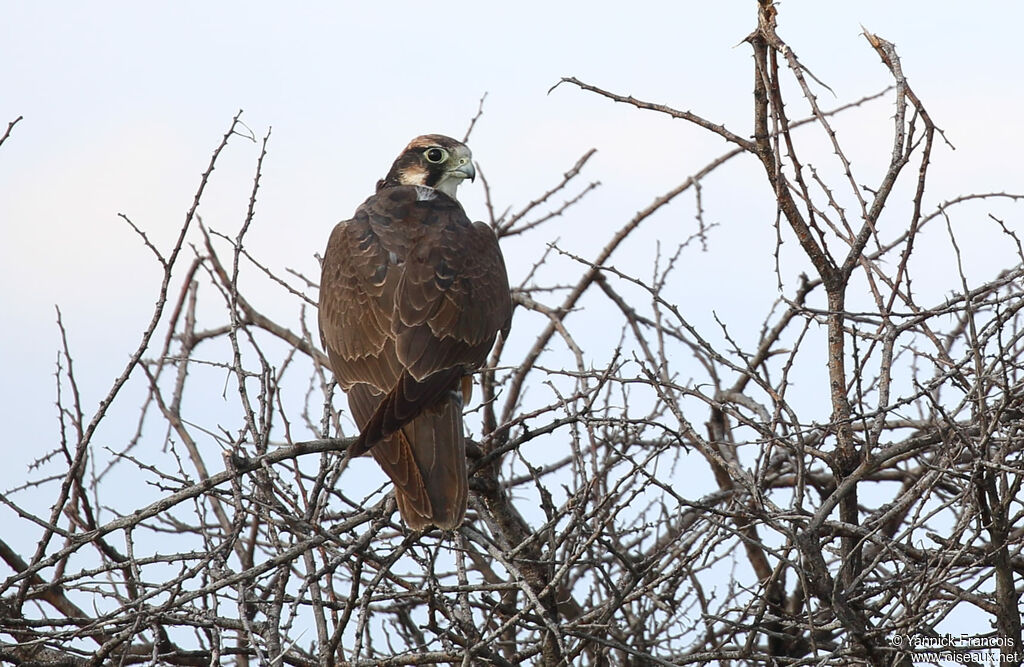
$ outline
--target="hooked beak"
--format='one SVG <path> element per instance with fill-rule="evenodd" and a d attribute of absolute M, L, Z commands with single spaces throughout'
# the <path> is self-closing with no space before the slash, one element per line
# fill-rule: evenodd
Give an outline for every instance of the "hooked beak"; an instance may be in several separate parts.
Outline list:
<path fill-rule="evenodd" d="M 453 176 L 462 179 L 468 179 L 474 182 L 476 173 L 475 168 L 471 160 L 467 157 L 463 157 L 459 159 L 459 164 L 449 172 Z"/>

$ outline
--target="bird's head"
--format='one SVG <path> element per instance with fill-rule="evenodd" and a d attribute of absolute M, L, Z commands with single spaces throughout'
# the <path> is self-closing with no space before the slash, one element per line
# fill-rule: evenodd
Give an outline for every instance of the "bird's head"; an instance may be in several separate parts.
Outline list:
<path fill-rule="evenodd" d="M 431 134 L 415 138 L 396 159 L 386 177 L 378 183 L 378 188 L 399 185 L 414 185 L 431 187 L 455 199 L 457 188 L 465 178 L 472 180 L 476 177 L 470 149 L 462 143 L 445 135 Z"/>

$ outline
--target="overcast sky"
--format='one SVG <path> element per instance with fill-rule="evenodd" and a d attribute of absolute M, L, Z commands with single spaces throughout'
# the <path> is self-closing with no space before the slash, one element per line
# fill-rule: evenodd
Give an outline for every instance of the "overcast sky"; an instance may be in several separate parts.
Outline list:
<path fill-rule="evenodd" d="M 273 127 L 250 248 L 270 265 L 315 273 L 313 253 L 321 251 L 333 222 L 349 216 L 411 137 L 432 131 L 461 137 L 485 92 L 485 110 L 470 142 L 500 206 L 521 206 L 550 186 L 587 148 L 599 149 L 584 178 L 603 182 L 580 216 L 568 217 L 556 231 L 567 248 L 589 257 L 626 218 L 725 150 L 724 142 L 688 125 L 618 105 L 566 85 L 548 93 L 561 76 L 575 76 L 604 88 L 700 113 L 744 136 L 750 133 L 751 50 L 740 42 L 755 25 L 755 1 L 588 3 L 385 2 L 381 3 L 174 2 L 4 3 L 0 42 L 0 126 L 24 116 L 0 151 L 0 307 L 0 415 L 6 432 L 0 490 L 23 480 L 26 463 L 55 445 L 54 370 L 59 341 L 53 306 L 62 308 L 90 414 L 126 361 L 150 315 L 158 278 L 152 259 L 116 215 L 123 212 L 165 248 L 181 224 L 211 153 L 238 110 L 258 138 Z M 877 91 L 890 82 L 886 70 L 860 34 L 861 25 L 897 44 L 908 79 L 957 150 L 938 149 L 935 160 L 936 201 L 966 191 L 1024 190 L 1021 168 L 1024 58 L 1019 44 L 1024 4 L 1007 1 L 986 3 L 787 0 L 780 4 L 779 33 L 835 95 L 821 93 L 822 105 L 831 106 Z M 244 212 L 259 145 L 236 140 L 217 167 L 203 211 L 206 222 L 233 233 Z M 709 192 L 723 243 L 757 198 L 739 176 Z M 514 283 L 544 246 L 507 248 Z M 852 143 L 886 140 L 884 125 L 850 125 Z M 472 217 L 484 217 L 480 180 L 459 193 Z M 877 106 L 878 119 L 891 115 L 891 99 Z M 695 318 L 712 309 L 694 301 Z M 758 232 L 773 237 L 768 218 Z M 652 248 L 632 247 L 640 258 Z"/>

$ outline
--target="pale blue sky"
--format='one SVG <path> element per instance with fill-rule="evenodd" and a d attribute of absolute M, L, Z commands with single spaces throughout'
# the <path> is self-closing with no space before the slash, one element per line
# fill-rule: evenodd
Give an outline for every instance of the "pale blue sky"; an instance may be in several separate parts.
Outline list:
<path fill-rule="evenodd" d="M 750 134 L 751 51 L 741 41 L 754 25 L 754 1 L 721 2 L 541 3 L 337 3 L 195 2 L 5 3 L 0 31 L 0 124 L 25 116 L 0 151 L 0 306 L 5 324 L 0 335 L 0 416 L 5 426 L 5 464 L 0 473 L 0 490 L 24 478 L 25 464 L 55 444 L 54 364 L 59 343 L 53 305 L 62 307 L 81 376 L 86 411 L 91 412 L 133 349 L 149 316 L 158 277 L 151 259 L 116 215 L 124 212 L 165 247 L 179 227 L 210 154 L 238 109 L 258 137 L 273 129 L 250 247 L 263 261 L 315 273 L 313 253 L 321 251 L 332 223 L 349 216 L 410 137 L 432 131 L 462 136 L 482 94 L 489 94 L 471 143 L 500 207 L 524 204 L 550 186 L 589 147 L 599 150 L 583 178 L 604 182 L 586 205 L 553 228 L 568 250 L 591 256 L 626 218 L 725 150 L 724 142 L 685 124 L 631 109 L 566 86 L 547 94 L 560 77 L 571 75 L 609 89 L 703 114 L 742 135 Z M 859 33 L 862 25 L 896 43 L 911 84 L 958 149 L 936 151 L 933 203 L 966 191 L 1024 190 L 1018 156 L 1024 152 L 1021 35 L 1024 4 L 928 2 L 786 0 L 780 4 L 780 34 L 837 96 L 819 95 L 824 107 L 851 100 L 887 85 L 889 75 Z M 755 220 L 765 191 L 749 170 L 737 169 L 734 180 L 710 183 L 705 204 L 722 226 L 714 245 L 746 237 L 772 239 L 771 218 Z M 258 146 L 237 141 L 221 160 L 202 212 L 208 224 L 232 232 L 244 214 Z M 843 125 L 857 167 L 886 145 L 891 102 L 885 100 L 859 120 Z M 543 246 L 506 248 L 513 280 L 521 277 Z M 697 320 L 717 312 L 738 319 L 744 304 L 705 303 L 696 296 L 690 305 Z M 730 249 L 737 266 L 770 261 L 770 249 L 755 246 Z M 480 181 L 459 193 L 471 215 L 484 216 Z M 693 275 L 704 276 L 719 260 L 693 257 Z M 716 278 L 716 288 L 743 282 L 734 269 Z M 692 209 L 681 205 L 665 213 L 691 225 Z M 641 264 L 652 250 L 640 241 L 629 249 Z M 982 279 L 986 248 L 977 251 Z"/>

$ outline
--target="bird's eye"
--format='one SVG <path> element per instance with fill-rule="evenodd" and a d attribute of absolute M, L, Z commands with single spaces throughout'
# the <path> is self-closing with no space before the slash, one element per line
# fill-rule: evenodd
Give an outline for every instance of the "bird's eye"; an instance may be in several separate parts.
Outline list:
<path fill-rule="evenodd" d="M 436 164 L 444 162 L 448 157 L 448 152 L 442 148 L 436 147 L 431 147 L 425 151 L 424 155 L 428 162 Z"/>

